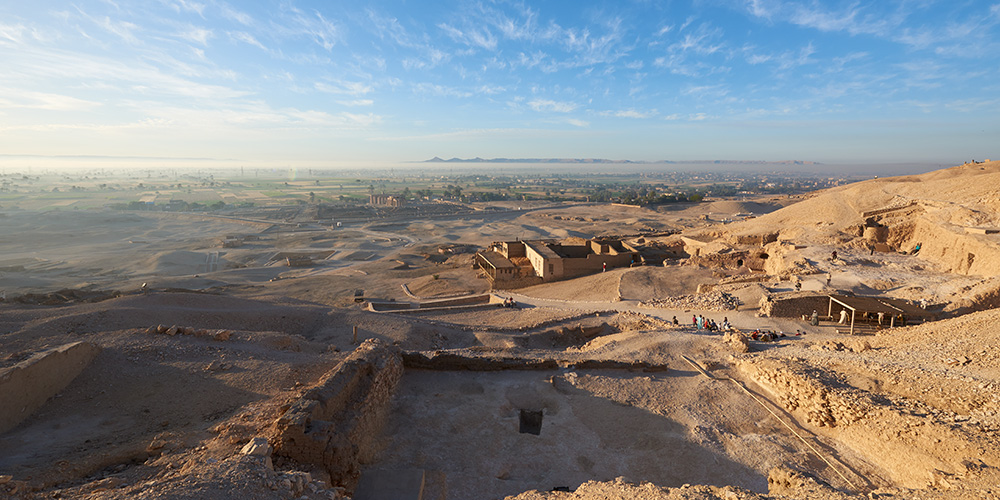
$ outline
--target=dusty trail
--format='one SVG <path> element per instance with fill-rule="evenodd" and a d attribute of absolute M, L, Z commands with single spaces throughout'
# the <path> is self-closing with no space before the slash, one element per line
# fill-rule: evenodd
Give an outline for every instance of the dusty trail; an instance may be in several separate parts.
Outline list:
<path fill-rule="evenodd" d="M 725 316 L 737 329 L 750 330 L 756 329 L 789 332 L 800 330 L 810 333 L 830 333 L 830 326 L 812 326 L 805 322 L 792 319 L 760 317 L 751 312 L 735 311 L 722 311 L 691 309 L 670 309 L 643 307 L 640 301 L 578 301 L 538 298 L 511 291 L 496 292 L 501 297 L 512 297 L 521 305 L 559 309 L 600 312 L 602 311 L 631 312 L 639 313 L 669 321 L 676 316 L 681 325 L 691 325 L 691 315 L 698 314 L 714 319 L 719 323 Z"/>

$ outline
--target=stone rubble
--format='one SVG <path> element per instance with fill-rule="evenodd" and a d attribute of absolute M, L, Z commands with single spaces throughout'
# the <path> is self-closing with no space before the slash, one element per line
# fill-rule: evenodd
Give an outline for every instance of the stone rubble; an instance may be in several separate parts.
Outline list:
<path fill-rule="evenodd" d="M 668 309 L 726 311 L 733 310 L 737 310 L 740 304 L 740 300 L 736 297 L 726 292 L 713 291 L 708 293 L 683 295 L 652 300 L 641 302 L 640 305 L 644 307 L 664 308 Z"/>

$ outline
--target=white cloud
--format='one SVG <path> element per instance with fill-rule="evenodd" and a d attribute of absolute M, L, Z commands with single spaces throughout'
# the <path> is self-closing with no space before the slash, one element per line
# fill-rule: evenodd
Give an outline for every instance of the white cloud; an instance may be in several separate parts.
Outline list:
<path fill-rule="evenodd" d="M 254 19 L 247 13 L 237 10 L 227 3 L 223 3 L 219 6 L 221 7 L 222 15 L 226 18 L 248 27 L 254 25 Z"/>
<path fill-rule="evenodd" d="M 578 127 L 583 128 L 589 127 L 590 123 L 586 121 L 577 119 L 568 119 L 567 122 L 571 125 Z"/>
<path fill-rule="evenodd" d="M 342 101 L 338 101 L 341 105 L 352 107 L 363 107 L 372 106 L 374 103 L 374 101 L 370 99 L 354 99 L 356 100 Z"/>
<path fill-rule="evenodd" d="M 213 31 L 211 30 L 199 27 L 191 26 L 188 30 L 177 34 L 181 38 L 196 43 L 207 46 L 208 40 L 214 36 Z"/>
<path fill-rule="evenodd" d="M 141 30 L 139 26 L 133 23 L 125 21 L 114 21 L 109 17 L 106 16 L 102 19 L 97 19 L 91 18 L 92 21 L 105 30 L 119 37 L 130 44 L 137 44 L 139 41 L 133 33 L 134 31 Z"/>
<path fill-rule="evenodd" d="M 317 82 L 314 86 L 316 90 L 327 93 L 342 95 L 361 96 L 371 92 L 375 89 L 371 85 L 363 82 L 336 81 L 331 83 Z"/>
<path fill-rule="evenodd" d="M 505 87 L 492 85 L 481 85 L 477 90 L 478 94 L 489 95 L 494 95 L 502 93 L 507 90 Z"/>
<path fill-rule="evenodd" d="M 66 95 L 40 92 L 14 88 L 0 88 L 0 109 L 7 108 L 16 108 L 61 111 L 85 111 L 101 106 L 100 103 L 86 100 Z"/>
<path fill-rule="evenodd" d="M 461 30 L 445 23 L 442 23 L 437 26 L 444 31 L 453 40 L 471 47 L 476 47 L 490 51 L 494 51 L 497 47 L 498 42 L 494 35 L 486 29 L 481 30 L 472 28 L 464 30 Z"/>
<path fill-rule="evenodd" d="M 768 19 L 770 19 L 772 14 L 770 10 L 764 6 L 765 0 L 747 0 L 747 7 L 751 14 L 757 17 Z"/>
<path fill-rule="evenodd" d="M 539 112 L 554 111 L 552 112 L 568 113 L 578 108 L 577 104 L 569 102 L 560 102 L 551 100 L 535 99 L 527 103 L 528 106 L 535 111 Z"/>
<path fill-rule="evenodd" d="M 281 31 L 286 35 L 303 36 L 312 39 L 313 42 L 329 51 L 341 41 L 341 31 L 333 21 L 329 20 L 318 11 L 314 11 L 312 15 L 307 15 L 301 11 L 292 7 L 291 26 L 280 26 Z"/>
<path fill-rule="evenodd" d="M 463 99 L 471 97 L 475 94 L 471 92 L 462 90 L 437 84 L 419 83 L 413 86 L 414 92 L 419 95 L 429 95 L 439 97 L 461 98 Z"/>
<path fill-rule="evenodd" d="M 201 16 L 203 16 L 203 12 L 205 8 L 205 4 L 186 0 L 174 0 L 168 4 L 176 11 L 181 13 L 182 11 L 196 13 Z"/>
<path fill-rule="evenodd" d="M 0 42 L 6 40 L 18 44 L 23 41 L 24 32 L 26 31 L 26 27 L 21 24 L 13 25 L 0 23 Z"/>
<path fill-rule="evenodd" d="M 261 49 L 266 51 L 268 49 L 254 37 L 250 34 L 245 32 L 228 32 L 228 35 L 233 39 L 251 45 L 255 46 Z"/>
<path fill-rule="evenodd" d="M 656 110 L 646 111 L 640 111 L 633 109 L 628 109 L 626 110 L 610 111 L 602 113 L 603 116 L 611 116 L 619 118 L 623 118 L 640 119 L 649 118 L 656 115 Z"/>

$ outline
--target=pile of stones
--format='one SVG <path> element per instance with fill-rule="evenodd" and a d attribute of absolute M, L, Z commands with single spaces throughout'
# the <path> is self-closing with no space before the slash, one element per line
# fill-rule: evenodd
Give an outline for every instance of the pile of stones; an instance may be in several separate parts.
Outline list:
<path fill-rule="evenodd" d="M 699 294 L 683 295 L 645 301 L 640 304 L 641 306 L 658 308 L 687 310 L 688 309 L 721 311 L 736 310 L 740 304 L 740 300 L 736 297 L 730 294 L 723 292 L 715 291 L 709 293 Z"/>

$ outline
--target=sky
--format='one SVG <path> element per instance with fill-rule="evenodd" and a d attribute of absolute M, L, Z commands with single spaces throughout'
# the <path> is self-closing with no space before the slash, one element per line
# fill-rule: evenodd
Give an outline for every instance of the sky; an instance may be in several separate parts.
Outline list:
<path fill-rule="evenodd" d="M 407 162 L 439 157 L 600 158 L 627 160 L 798 160 L 828 162 L 956 162 L 1000 156 L 1000 2 L 955 0 L 803 1 L 768 0 L 614 1 L 370 1 L 82 0 L 75 2 L 37 0 L 0 3 L 0 156 L 36 161 L 69 156 L 195 159 L 235 163 L 314 166 L 347 162 Z"/>

